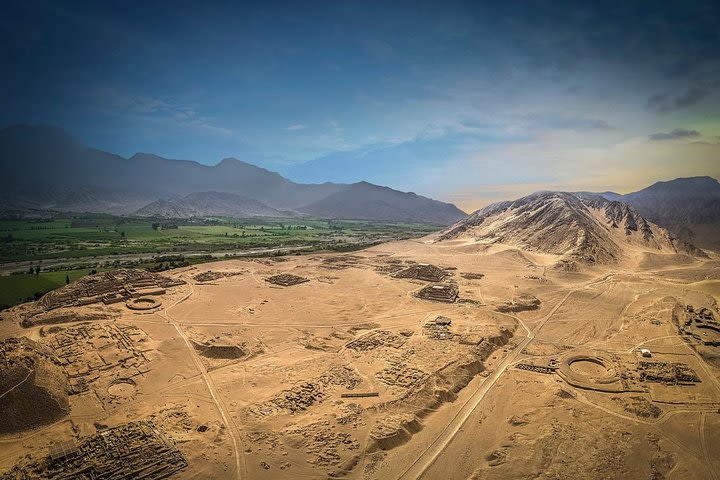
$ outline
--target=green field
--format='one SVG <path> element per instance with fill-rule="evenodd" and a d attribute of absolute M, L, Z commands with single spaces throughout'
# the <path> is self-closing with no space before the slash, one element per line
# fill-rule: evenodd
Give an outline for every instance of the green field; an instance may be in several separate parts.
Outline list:
<path fill-rule="evenodd" d="M 95 270 L 123 267 L 145 268 L 156 271 L 237 255 L 272 255 L 305 253 L 316 251 L 348 251 L 388 241 L 422 236 L 440 229 L 441 225 L 297 218 L 255 219 L 212 218 L 177 220 L 165 220 L 94 214 L 63 215 L 44 212 L 44 218 L 17 218 L 0 220 L 0 268 L 4 274 L 0 278 L 0 306 L 12 305 L 65 284 L 66 274 L 73 280 Z M 31 268 L 40 267 L 39 275 L 26 273 Z"/>
<path fill-rule="evenodd" d="M 147 253 L 217 252 L 244 249 L 301 246 L 328 247 L 341 247 L 345 244 L 371 243 L 423 235 L 438 229 L 437 225 L 345 221 L 282 219 L 272 220 L 237 220 L 220 218 L 179 222 L 166 222 L 101 215 L 89 215 L 73 218 L 56 218 L 40 220 L 0 220 L 0 263 L 63 258 L 77 259 L 111 255 L 125 255 Z"/>
<path fill-rule="evenodd" d="M 31 300 L 49 291 L 59 287 L 65 285 L 68 277 L 71 282 L 90 273 L 92 269 L 78 269 L 76 270 L 62 270 L 47 272 L 40 272 L 38 275 L 26 273 L 0 276 L 0 308 L 2 308 Z"/>

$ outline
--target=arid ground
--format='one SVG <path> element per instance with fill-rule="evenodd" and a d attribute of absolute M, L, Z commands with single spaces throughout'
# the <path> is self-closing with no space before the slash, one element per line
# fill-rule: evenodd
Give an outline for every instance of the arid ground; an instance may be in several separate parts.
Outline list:
<path fill-rule="evenodd" d="M 71 290 L 73 305 L 26 304 L 2 313 L 0 339 L 28 337 L 33 343 L 5 344 L 7 366 L 13 354 L 35 359 L 15 384 L 3 386 L 0 408 L 14 408 L 38 400 L 48 415 L 29 413 L 0 435 L 0 478 L 63 478 L 83 463 L 106 469 L 114 457 L 117 478 L 234 478 L 466 479 L 555 478 L 720 479 L 720 355 L 717 302 L 720 295 L 720 260 L 636 250 L 622 263 L 567 271 L 553 267 L 558 257 L 459 239 L 435 243 L 428 237 L 382 245 L 355 253 L 222 261 L 165 272 L 162 276 L 184 282 L 121 301 L 76 303 L 85 293 Z M 152 432 L 125 433 L 128 426 L 149 425 Z"/>

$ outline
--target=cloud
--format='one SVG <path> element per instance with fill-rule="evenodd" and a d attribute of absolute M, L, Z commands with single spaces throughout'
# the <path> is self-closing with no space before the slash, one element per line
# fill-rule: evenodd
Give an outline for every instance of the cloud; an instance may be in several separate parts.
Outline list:
<path fill-rule="evenodd" d="M 206 130 L 212 133 L 231 136 L 234 132 L 230 129 L 212 124 L 209 120 L 204 117 L 200 116 L 200 117 L 191 118 L 181 124 L 185 126 Z"/>
<path fill-rule="evenodd" d="M 694 86 L 689 88 L 682 93 L 674 96 L 666 93 L 659 93 L 651 96 L 647 101 L 646 108 L 651 111 L 660 112 L 667 112 L 687 108 L 698 104 L 712 93 L 710 89 Z"/>
<path fill-rule="evenodd" d="M 505 145 L 444 165 L 445 170 L 463 172 L 462 177 L 447 181 L 440 177 L 433 178 L 434 184 L 422 188 L 410 187 L 430 197 L 455 201 L 467 212 L 497 201 L 514 199 L 538 190 L 593 191 L 611 191 L 626 193 L 639 190 L 657 181 L 683 177 L 705 175 L 720 178 L 720 166 L 717 161 L 720 146 L 697 145 L 690 141 L 648 142 L 646 136 L 634 137 L 612 145 L 568 146 L 564 136 L 547 134 L 534 142 Z M 463 198 L 452 197 L 459 192 Z"/>
<path fill-rule="evenodd" d="M 693 138 L 698 137 L 702 134 L 696 130 L 689 130 L 680 128 L 676 128 L 670 132 L 661 132 L 648 135 L 648 138 L 653 141 L 672 140 L 682 139 L 687 138 Z"/>
<path fill-rule="evenodd" d="M 232 130 L 215 124 L 205 116 L 201 115 L 194 106 L 175 100 L 121 91 L 112 87 L 101 86 L 89 90 L 85 96 L 95 110 L 107 115 L 119 116 L 134 120 L 142 120 L 160 122 L 167 124 L 173 123 L 182 127 L 205 131 L 215 134 L 228 136 L 234 134 Z"/>
<path fill-rule="evenodd" d="M 593 118 L 573 117 L 554 115 L 529 115 L 530 127 L 537 128 L 547 128 L 563 130 L 582 131 L 605 130 L 613 130 L 614 128 L 605 120 Z"/>
<path fill-rule="evenodd" d="M 286 129 L 290 131 L 296 131 L 303 130 L 306 128 L 305 125 L 301 124 L 295 124 L 288 126 Z"/>
<path fill-rule="evenodd" d="M 191 113 L 184 109 L 175 109 L 165 101 L 158 98 L 145 95 L 138 95 L 119 91 L 115 88 L 102 86 L 97 88 L 89 89 L 87 95 L 97 108 L 109 112 L 117 112 L 124 111 L 129 113 L 142 114 L 149 114 L 176 110 L 180 114 Z"/>

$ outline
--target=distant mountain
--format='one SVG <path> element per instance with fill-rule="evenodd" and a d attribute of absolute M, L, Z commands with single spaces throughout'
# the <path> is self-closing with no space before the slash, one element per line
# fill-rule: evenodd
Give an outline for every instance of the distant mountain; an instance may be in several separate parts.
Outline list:
<path fill-rule="evenodd" d="M 388 220 L 400 220 L 410 222 L 428 221 L 440 224 L 449 224 L 465 217 L 466 214 L 453 205 L 432 200 L 414 193 L 406 193 L 360 181 L 323 199 L 300 208 L 300 211 L 312 216 L 339 218 Z"/>
<path fill-rule="evenodd" d="M 628 251 L 637 249 L 657 252 L 702 255 L 700 251 L 691 245 L 673 239 L 666 230 L 645 220 L 638 212 L 626 204 L 609 200 L 597 195 L 556 192 L 540 192 L 516 200 L 497 203 L 476 211 L 441 234 L 439 241 L 462 238 L 488 244 L 497 242 L 516 246 L 534 251 L 562 256 L 563 260 L 586 264 L 613 264 L 626 257 Z"/>
<path fill-rule="evenodd" d="M 399 221 L 411 218 L 420 222 L 436 222 L 445 217 L 448 224 L 465 216 L 462 211 L 448 204 L 380 187 L 364 189 L 368 197 L 362 197 L 356 186 L 343 184 L 297 184 L 274 172 L 231 158 L 225 159 L 212 167 L 188 160 L 171 160 L 151 154 L 139 153 L 128 159 L 84 146 L 61 130 L 53 127 L 14 126 L 0 130 L 0 173 L 4 186 L 0 194 L 0 207 L 7 209 L 27 208 L 128 214 L 148 208 L 160 199 L 166 199 L 150 207 L 164 213 L 199 211 L 296 211 L 302 208 L 319 216 L 342 218 L 358 218 L 358 212 L 363 212 L 362 218 Z M 227 193 L 244 197 L 248 210 L 228 204 L 226 199 L 205 195 L 205 203 L 197 210 L 199 198 L 187 200 L 188 195 L 208 192 Z M 343 203 L 331 209 L 322 208 L 322 200 L 345 191 Z M 363 209 L 353 204 L 350 199 L 363 203 Z M 253 200 L 261 205 L 250 206 L 247 200 Z"/>
<path fill-rule="evenodd" d="M 235 194 L 219 192 L 200 192 L 191 194 L 179 199 L 163 199 L 152 202 L 134 213 L 140 216 L 171 218 L 182 218 L 212 216 L 222 216 L 243 218 L 259 216 L 264 217 L 279 217 L 287 214 L 255 200 Z"/>
<path fill-rule="evenodd" d="M 605 198 L 622 201 L 634 207 L 641 215 L 666 228 L 680 238 L 708 247 L 718 249 L 720 245 L 720 183 L 712 177 L 703 176 L 699 177 L 681 178 L 669 181 L 658 182 L 642 190 L 624 195 L 602 193 Z"/>

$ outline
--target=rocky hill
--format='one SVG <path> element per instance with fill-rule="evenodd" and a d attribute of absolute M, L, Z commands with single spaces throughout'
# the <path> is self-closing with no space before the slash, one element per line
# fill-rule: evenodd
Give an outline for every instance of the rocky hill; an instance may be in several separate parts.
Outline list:
<path fill-rule="evenodd" d="M 690 244 L 672 238 L 666 230 L 648 221 L 630 206 L 621 202 L 611 201 L 597 195 L 562 192 L 540 192 L 516 200 L 497 203 L 479 210 L 454 225 L 440 235 L 439 241 L 461 238 L 471 239 L 485 243 L 503 243 L 534 251 L 562 256 L 565 260 L 587 264 L 613 264 L 625 257 L 628 250 L 634 248 L 660 252 L 704 255 Z"/>

